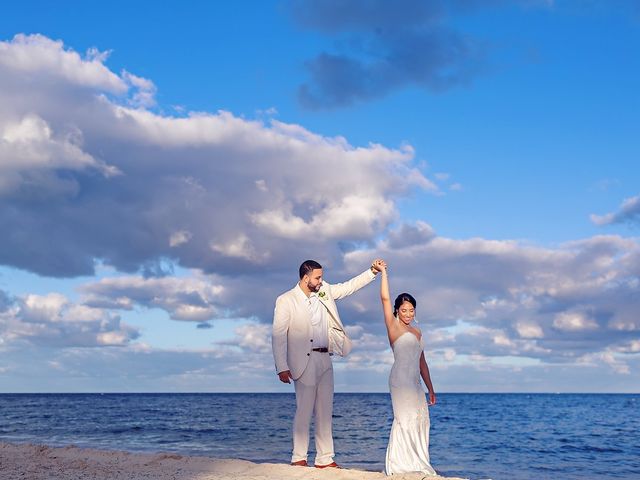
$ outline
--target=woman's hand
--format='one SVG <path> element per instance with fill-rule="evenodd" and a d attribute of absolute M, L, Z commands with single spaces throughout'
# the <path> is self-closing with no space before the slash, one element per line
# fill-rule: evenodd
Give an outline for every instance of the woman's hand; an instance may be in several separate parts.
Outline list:
<path fill-rule="evenodd" d="M 436 397 L 435 392 L 431 391 L 429 393 L 429 398 L 428 405 L 435 405 L 436 403 Z"/>
<path fill-rule="evenodd" d="M 376 271 L 377 272 L 381 272 L 384 270 L 386 270 L 387 266 L 385 261 L 381 259 L 377 259 L 372 262 L 372 269 Z"/>

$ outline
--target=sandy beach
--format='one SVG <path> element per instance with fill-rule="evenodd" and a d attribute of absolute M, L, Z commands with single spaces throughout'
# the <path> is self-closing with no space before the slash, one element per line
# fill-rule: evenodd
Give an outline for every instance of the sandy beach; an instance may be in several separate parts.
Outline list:
<path fill-rule="evenodd" d="M 19 445 L 4 443 L 0 443 L 0 477 L 4 480 L 20 479 L 25 480 L 98 480 L 102 479 L 125 480 L 157 479 L 162 480 L 278 480 L 282 479 L 339 480 L 380 480 L 388 478 L 383 473 L 349 469 L 333 469 L 321 470 L 313 468 L 293 467 L 286 464 L 259 464 L 242 460 L 187 456 L 170 453 L 147 454 L 79 448 L 74 446 L 64 447 L 52 447 L 30 444 Z M 396 479 L 418 480 L 425 477 L 417 473 L 392 477 Z M 445 477 L 428 477 L 435 479 L 440 479 Z"/>

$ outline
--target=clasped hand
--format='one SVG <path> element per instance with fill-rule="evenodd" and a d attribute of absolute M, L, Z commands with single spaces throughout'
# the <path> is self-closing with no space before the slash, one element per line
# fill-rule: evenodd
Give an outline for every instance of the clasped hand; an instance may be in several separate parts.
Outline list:
<path fill-rule="evenodd" d="M 385 261 L 381 259 L 377 259 L 372 262 L 372 268 L 377 272 L 381 272 L 387 268 L 387 265 Z"/>

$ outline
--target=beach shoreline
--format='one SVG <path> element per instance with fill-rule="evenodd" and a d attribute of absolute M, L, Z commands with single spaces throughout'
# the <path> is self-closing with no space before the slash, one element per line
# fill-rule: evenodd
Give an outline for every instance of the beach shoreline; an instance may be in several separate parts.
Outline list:
<path fill-rule="evenodd" d="M 171 480 L 270 480 L 293 479 L 326 480 L 380 480 L 388 478 L 384 473 L 352 469 L 318 469 L 306 467 L 294 467 L 287 464 L 259 463 L 235 459 L 220 459 L 171 453 L 136 453 L 124 451 L 83 448 L 74 446 L 54 447 L 30 443 L 20 444 L 0 442 L 0 470 L 3 480 L 25 479 L 32 480 Z M 394 479 L 417 480 L 424 478 L 424 474 L 415 473 L 403 475 L 393 475 Z M 428 477 L 434 479 L 443 479 L 446 477 Z M 448 476 L 448 480 L 459 480 Z"/>

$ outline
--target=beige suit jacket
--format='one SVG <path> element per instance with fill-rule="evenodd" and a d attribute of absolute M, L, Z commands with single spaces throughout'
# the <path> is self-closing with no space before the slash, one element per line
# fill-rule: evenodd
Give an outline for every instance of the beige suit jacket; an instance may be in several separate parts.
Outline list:
<path fill-rule="evenodd" d="M 276 371 L 281 372 L 290 370 L 294 380 L 298 379 L 306 368 L 313 346 L 311 318 L 306 301 L 306 296 L 297 283 L 295 287 L 279 296 L 276 301 L 273 324 L 272 345 Z M 319 299 L 327 309 L 329 333 L 329 351 L 345 357 L 351 349 L 351 342 L 345 332 L 336 307 L 335 300 L 348 296 L 371 282 L 376 277 L 368 268 L 366 271 L 346 282 L 333 285 L 325 282 L 318 293 Z M 344 335 L 337 333 L 343 331 Z"/>

